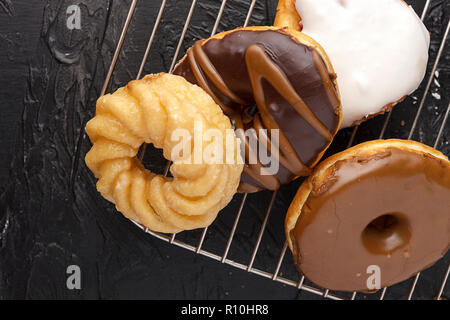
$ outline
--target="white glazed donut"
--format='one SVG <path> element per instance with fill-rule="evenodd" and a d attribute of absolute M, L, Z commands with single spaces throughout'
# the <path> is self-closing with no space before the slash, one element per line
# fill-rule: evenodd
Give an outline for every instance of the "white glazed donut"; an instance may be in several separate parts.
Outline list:
<path fill-rule="evenodd" d="M 429 32 L 411 7 L 401 0 L 280 0 L 275 25 L 293 27 L 298 29 L 303 27 L 302 31 L 320 43 L 327 53 L 335 69 L 342 98 L 343 110 L 343 118 L 342 127 L 349 127 L 390 109 L 398 102 L 418 88 L 425 74 L 428 58 L 428 52 L 430 39 Z M 301 21 L 301 25 L 295 23 Z"/>

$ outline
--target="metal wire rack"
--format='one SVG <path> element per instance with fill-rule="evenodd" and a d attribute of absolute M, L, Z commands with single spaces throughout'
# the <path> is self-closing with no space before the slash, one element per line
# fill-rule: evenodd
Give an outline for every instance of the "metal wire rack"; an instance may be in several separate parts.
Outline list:
<path fill-rule="evenodd" d="M 191 245 L 177 239 L 175 233 L 171 236 L 153 232 L 134 222 L 140 228 L 145 232 L 157 238 L 169 243 L 234 267 L 314 294 L 326 298 L 336 300 L 349 299 L 326 289 L 318 288 L 305 283 L 305 277 L 301 275 L 298 281 L 287 279 L 279 274 L 289 245 L 285 242 L 277 259 L 274 263 L 274 272 L 265 271 L 254 267 L 254 263 L 277 195 L 277 190 L 272 195 L 253 247 L 250 260 L 247 264 L 239 263 L 228 258 L 228 256 L 243 209 L 248 199 L 247 194 L 243 195 L 231 229 L 229 233 L 227 242 L 222 255 L 215 254 L 202 248 L 208 228 L 203 229 L 196 245 Z M 415 131 L 428 94 L 448 37 L 450 29 L 450 21 L 448 21 L 430 74 L 427 80 L 424 92 L 420 100 L 408 138 L 412 138 Z M 105 94 L 112 76 L 137 5 L 138 0 L 132 0 L 127 14 L 126 19 L 101 91 L 101 95 Z M 161 4 L 144 53 L 136 79 L 140 79 L 142 75 L 161 21 L 168 0 L 161 0 Z M 192 0 L 190 8 L 187 16 L 168 72 L 172 72 L 178 58 L 198 0 Z M 433 146 L 437 148 L 442 137 L 449 118 L 450 108 L 450 103 L 445 112 Z M 441 299 L 450 273 L 450 263 L 448 265 L 438 291 L 432 294 L 430 298 Z M 227 0 L 222 0 L 211 34 L 215 35 L 227 4 Z M 246 18 L 243 26 L 247 26 L 252 16 L 257 0 L 249 0 Z M 385 135 L 392 114 L 387 112 L 378 138 L 382 139 Z M 417 284 L 422 273 L 418 273 L 414 278 L 407 297 L 408 300 L 412 299 Z M 353 130 L 347 145 L 348 148 L 353 145 L 359 128 L 357 125 Z M 422 21 L 429 12 L 431 0 L 427 0 L 421 14 Z M 389 288 L 383 288 L 380 292 L 378 297 L 380 300 L 384 299 L 386 292 Z M 349 298 L 353 300 L 357 298 L 358 293 L 354 292 Z M 145 151 L 140 153 L 143 156 Z"/>

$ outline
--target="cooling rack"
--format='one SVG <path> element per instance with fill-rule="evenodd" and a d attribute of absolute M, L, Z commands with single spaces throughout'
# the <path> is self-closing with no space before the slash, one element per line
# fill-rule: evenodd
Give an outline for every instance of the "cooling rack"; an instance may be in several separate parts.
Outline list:
<path fill-rule="evenodd" d="M 341 293 L 331 292 L 326 289 L 316 287 L 308 282 L 302 274 L 298 280 L 292 280 L 283 276 L 280 270 L 289 252 L 286 240 L 278 256 L 274 258 L 272 271 L 266 271 L 254 266 L 260 245 L 267 226 L 267 224 L 278 193 L 277 191 L 271 193 L 269 204 L 265 210 L 265 214 L 253 245 L 248 263 L 241 263 L 229 258 L 229 254 L 243 210 L 250 200 L 247 194 L 240 196 L 232 227 L 228 231 L 226 244 L 221 254 L 214 253 L 203 248 L 204 241 L 207 235 L 208 227 L 202 230 L 195 245 L 187 243 L 177 238 L 175 234 L 169 235 L 152 232 L 138 223 L 133 222 L 146 233 L 163 241 L 231 266 L 281 283 L 316 295 L 325 298 L 336 300 L 349 299 L 353 300 L 364 294 L 355 292 L 350 295 Z M 424 80 L 424 89 L 416 109 L 410 111 L 416 113 L 407 139 L 412 139 L 418 125 L 436 72 L 449 34 L 450 26 L 450 21 L 447 21 L 445 31 L 440 43 L 438 52 L 434 60 L 429 62 L 432 67 L 431 71 Z M 139 0 L 132 0 L 102 88 L 101 95 L 105 94 L 109 84 L 135 12 Z M 169 0 L 161 0 L 159 10 L 148 41 L 136 79 L 140 79 L 143 74 L 145 65 L 151 50 L 160 25 L 163 14 Z M 180 52 L 194 12 L 200 0 L 192 0 L 189 11 L 186 17 L 168 72 L 171 72 L 180 56 Z M 443 295 L 450 272 L 450 265 L 446 259 L 444 267 L 443 278 L 438 287 L 437 292 L 429 292 L 429 299 L 444 299 Z M 448 121 L 450 110 L 450 103 L 444 112 L 436 133 L 433 147 L 438 148 Z M 216 33 L 222 17 L 226 10 L 227 0 L 221 0 L 217 15 L 211 31 L 211 36 Z M 391 111 L 384 116 L 379 134 L 375 134 L 372 138 L 384 138 L 389 125 L 392 113 Z M 422 273 L 418 273 L 412 280 L 406 299 L 412 299 L 417 285 L 421 278 Z M 252 16 L 257 0 L 249 0 L 244 26 L 248 25 Z M 350 148 L 355 142 L 355 138 L 359 129 L 358 125 L 353 130 L 348 140 L 344 145 Z M 427 0 L 420 16 L 423 21 L 430 10 L 432 0 Z M 386 293 L 389 288 L 384 288 L 377 293 L 377 298 L 381 300 L 385 298 Z M 141 159 L 145 152 L 144 148 L 141 152 Z"/>

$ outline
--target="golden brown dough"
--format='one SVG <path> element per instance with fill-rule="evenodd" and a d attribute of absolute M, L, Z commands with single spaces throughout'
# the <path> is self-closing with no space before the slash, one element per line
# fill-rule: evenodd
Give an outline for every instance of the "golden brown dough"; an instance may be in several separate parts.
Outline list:
<path fill-rule="evenodd" d="M 241 139 L 246 149 L 246 164 L 241 179 L 240 192 L 256 192 L 262 189 L 274 190 L 300 176 L 307 176 L 323 155 L 331 143 L 340 126 L 342 119 L 342 109 L 339 91 L 333 67 L 327 55 L 321 46 L 310 37 L 293 29 L 260 26 L 240 28 L 219 33 L 210 38 L 197 41 L 187 52 L 174 69 L 174 73 L 183 76 L 190 82 L 199 85 L 208 92 L 230 118 L 237 129 L 242 129 L 247 131 L 256 130 L 259 144 L 265 146 L 259 150 L 242 135 Z M 261 151 L 276 145 L 279 150 L 279 169 L 269 173 L 262 164 Z M 278 130 L 279 142 L 272 141 L 272 137 L 264 138 L 263 130 Z M 250 154 L 256 155 L 257 161 L 250 163 Z M 256 104 L 258 112 L 247 112 Z"/>
<path fill-rule="evenodd" d="M 175 161 L 170 168 L 173 178 L 156 175 L 145 169 L 136 157 L 142 143 L 152 143 L 155 147 L 163 149 L 165 158 L 172 161 L 172 152 L 178 142 L 171 138 L 175 129 L 184 129 L 194 137 L 194 121 L 202 125 L 201 135 L 208 129 L 218 130 L 225 138 L 232 128 L 229 120 L 209 96 L 200 88 L 189 83 L 181 77 L 162 73 L 154 75 L 148 75 L 143 80 L 132 81 L 125 87 L 118 89 L 115 93 L 106 95 L 98 99 L 95 117 L 87 123 L 86 131 L 94 145 L 85 158 L 87 165 L 98 179 L 97 188 L 104 198 L 114 203 L 117 209 L 127 217 L 157 232 L 172 233 L 209 226 L 214 220 L 221 209 L 227 205 L 237 190 L 243 165 L 236 161 L 232 164 L 225 164 L 204 162 L 197 164 Z M 209 143 L 203 142 L 204 151 Z M 194 141 L 190 151 L 194 151 Z M 236 138 L 233 133 L 234 143 Z"/>
<path fill-rule="evenodd" d="M 415 141 L 392 139 L 366 142 L 329 157 L 315 168 L 313 174 L 302 184 L 289 208 L 285 221 L 286 238 L 299 270 L 311 281 L 322 287 L 340 291 L 370 291 L 374 288 L 366 288 L 367 268 L 374 265 L 381 270 L 381 287 L 389 286 L 404 280 L 432 265 L 446 253 L 450 244 L 450 234 L 448 228 L 450 221 L 450 161 L 441 152 Z"/>

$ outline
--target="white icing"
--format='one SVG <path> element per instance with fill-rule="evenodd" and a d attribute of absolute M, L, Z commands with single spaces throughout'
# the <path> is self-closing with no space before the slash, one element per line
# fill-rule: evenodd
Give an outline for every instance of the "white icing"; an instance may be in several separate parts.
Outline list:
<path fill-rule="evenodd" d="M 342 99 L 344 115 L 342 127 L 347 127 L 369 115 L 379 113 L 384 106 L 397 101 L 416 90 L 425 75 L 428 58 L 428 53 L 430 38 L 427 29 L 411 7 L 406 5 L 402 0 L 296 0 L 296 7 L 302 19 L 304 33 L 310 36 L 323 46 L 329 57 L 338 76 L 338 83 Z"/>

